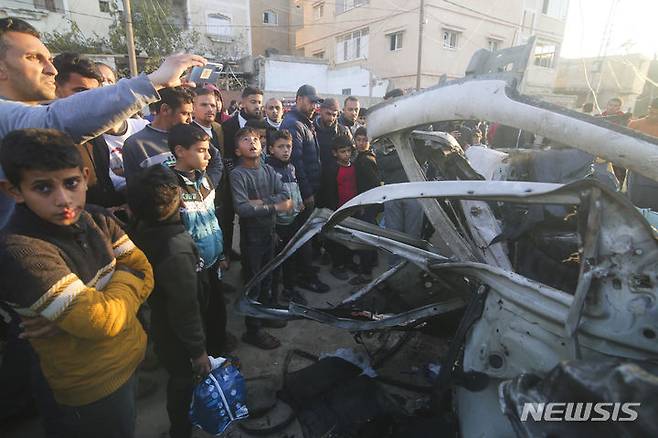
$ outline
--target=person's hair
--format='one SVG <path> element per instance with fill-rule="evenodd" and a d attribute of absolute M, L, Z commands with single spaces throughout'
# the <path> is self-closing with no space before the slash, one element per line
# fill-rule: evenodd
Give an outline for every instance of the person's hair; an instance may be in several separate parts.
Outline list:
<path fill-rule="evenodd" d="M 193 90 L 193 93 L 194 97 L 200 96 L 211 95 L 215 96 L 216 98 L 216 95 L 214 91 L 203 87 L 198 87 Z"/>
<path fill-rule="evenodd" d="M 292 137 L 290 132 L 286 129 L 282 129 L 284 130 L 279 130 L 272 132 L 272 133 L 269 140 L 269 147 L 272 147 L 276 141 L 283 139 L 287 140 L 288 141 L 292 141 Z"/>
<path fill-rule="evenodd" d="M 247 135 L 252 135 L 258 137 L 259 137 L 259 134 L 255 128 L 245 126 L 245 127 L 237 131 L 234 138 L 235 140 L 235 148 L 237 149 L 239 146 L 239 142 L 241 138 Z"/>
<path fill-rule="evenodd" d="M 588 102 L 588 103 L 583 104 L 582 111 L 587 113 L 592 112 L 594 108 L 594 104 L 592 102 Z"/>
<path fill-rule="evenodd" d="M 22 172 L 31 170 L 52 171 L 75 168 L 83 169 L 83 162 L 80 154 L 72 138 L 66 133 L 53 129 L 43 129 L 31 128 L 12 131 L 5 136 L 0 147 L 0 165 L 4 170 L 8 181 L 16 187 L 20 184 Z"/>
<path fill-rule="evenodd" d="M 614 97 L 610 99 L 609 98 L 609 102 L 617 102 L 620 106 L 623 105 L 623 101 L 622 98 L 618 97 Z"/>
<path fill-rule="evenodd" d="M 246 127 L 254 128 L 255 129 L 268 129 L 269 125 L 264 118 L 254 118 L 246 121 L 245 126 Z"/>
<path fill-rule="evenodd" d="M 245 98 L 251 95 L 262 95 L 264 94 L 262 90 L 254 87 L 248 87 L 244 88 L 244 89 L 241 96 L 243 98 Z"/>
<path fill-rule="evenodd" d="M 358 97 L 352 96 L 348 96 L 344 101 L 344 106 L 346 106 L 348 101 L 352 101 L 359 102 L 359 101 Z"/>
<path fill-rule="evenodd" d="M 356 138 L 358 136 L 363 136 L 367 137 L 368 136 L 366 127 L 361 126 L 357 128 L 354 134 L 354 138 Z"/>
<path fill-rule="evenodd" d="M 53 64 L 58 72 L 55 79 L 58 84 L 63 84 L 68 81 L 72 73 L 76 73 L 83 77 L 97 80 L 100 85 L 103 81 L 102 75 L 101 75 L 93 61 L 79 54 L 71 52 L 64 52 L 56 56 L 53 60 Z"/>
<path fill-rule="evenodd" d="M 335 150 L 346 148 L 350 148 L 351 149 L 354 147 L 353 142 L 351 138 L 345 135 L 338 135 L 333 139 L 332 144 L 332 149 Z"/>
<path fill-rule="evenodd" d="M 326 98 L 320 105 L 321 110 L 322 109 L 334 109 L 338 110 L 340 109 L 338 100 L 334 98 Z"/>
<path fill-rule="evenodd" d="M 168 144 L 171 151 L 175 156 L 175 146 L 180 146 L 185 149 L 188 149 L 196 143 L 210 140 L 210 138 L 206 132 L 201 128 L 194 124 L 186 124 L 182 123 L 174 126 L 168 131 Z"/>
<path fill-rule="evenodd" d="M 142 221 L 146 223 L 153 224 L 160 222 L 172 216 L 177 210 L 180 195 L 178 178 L 173 171 L 165 166 L 159 165 L 155 165 L 144 170 L 136 176 L 135 184 L 128 185 L 127 196 L 127 201 L 136 221 Z"/>
<path fill-rule="evenodd" d="M 236 103 L 238 102 L 234 99 L 233 98 L 230 102 L 230 106 L 238 104 Z"/>
<path fill-rule="evenodd" d="M 158 101 L 148 106 L 154 113 L 159 113 L 161 108 L 162 104 L 167 104 L 170 108 L 175 109 L 179 108 L 184 104 L 193 104 L 193 96 L 188 90 L 182 87 L 170 87 L 159 90 L 161 99 Z"/>
<path fill-rule="evenodd" d="M 402 96 L 404 95 L 404 91 L 400 88 L 396 88 L 389 91 L 384 95 L 383 99 L 386 100 L 393 98 Z"/>
<path fill-rule="evenodd" d="M 0 59 L 4 58 L 7 48 L 7 46 L 3 39 L 4 35 L 9 32 L 14 32 L 28 34 L 40 39 L 41 37 L 38 31 L 30 24 L 22 19 L 11 17 L 8 17 L 0 19 Z"/>
<path fill-rule="evenodd" d="M 94 62 L 94 66 L 95 65 L 97 69 L 101 66 L 102 66 L 106 67 L 111 70 L 115 77 L 115 80 L 119 81 L 119 76 L 117 70 L 113 67 L 103 62 L 98 61 Z"/>

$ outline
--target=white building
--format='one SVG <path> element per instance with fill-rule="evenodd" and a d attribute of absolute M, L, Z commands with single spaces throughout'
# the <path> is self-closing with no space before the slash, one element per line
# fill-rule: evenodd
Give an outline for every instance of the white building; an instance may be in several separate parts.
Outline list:
<path fill-rule="evenodd" d="M 301 85 L 308 84 L 313 85 L 321 97 L 334 97 L 343 98 L 350 95 L 361 97 L 365 106 L 381 100 L 389 85 L 388 80 L 374 80 L 371 73 L 367 70 L 359 66 L 352 66 L 341 68 L 335 68 L 326 60 L 277 55 L 268 57 L 259 57 L 254 59 L 254 65 L 257 85 L 265 91 L 267 96 L 294 97 L 297 90 Z"/>
<path fill-rule="evenodd" d="M 97 35 L 101 37 L 107 37 L 109 28 L 113 21 L 111 13 L 111 3 L 115 0 L 1 0 L 0 5 L 0 18 L 10 16 L 20 18 L 30 23 L 41 33 L 57 31 L 63 33 L 70 30 L 72 21 L 76 23 L 84 36 L 91 37 Z"/>

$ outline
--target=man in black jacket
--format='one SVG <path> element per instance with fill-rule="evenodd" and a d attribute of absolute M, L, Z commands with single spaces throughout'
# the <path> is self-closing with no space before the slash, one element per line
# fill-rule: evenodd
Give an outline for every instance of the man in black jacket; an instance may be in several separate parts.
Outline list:
<path fill-rule="evenodd" d="M 280 126 L 281 130 L 288 130 L 292 137 L 293 148 L 291 161 L 295 167 L 299 188 L 306 208 L 297 218 L 303 224 L 313 211 L 315 207 L 315 198 L 320 188 L 321 172 L 320 150 L 312 118 L 317 104 L 322 103 L 323 99 L 319 98 L 314 87 L 310 85 L 302 85 L 297 91 L 295 108 L 287 113 Z M 322 293 L 328 291 L 329 287 L 318 279 L 311 266 L 312 250 L 308 242 L 300 251 L 300 261 L 304 262 L 300 269 L 299 286 L 310 291 Z"/>
<path fill-rule="evenodd" d="M 352 135 L 347 127 L 342 125 L 337 122 L 339 111 L 339 104 L 337 100 L 333 98 L 328 98 L 320 105 L 319 114 L 315 119 L 314 124 L 317 136 L 320 152 L 320 158 L 322 169 L 322 173 L 333 171 L 336 165 L 335 159 L 332 153 L 332 146 L 334 139 L 338 136 L 344 136 L 352 138 Z"/>
<path fill-rule="evenodd" d="M 204 277 L 199 268 L 199 254 L 190 235 L 181 221 L 179 210 L 181 197 L 176 175 L 165 166 L 152 166 L 137 177 L 136 183 L 129 186 L 128 199 L 136 220 L 129 233 L 137 246 L 144 251 L 153 268 L 155 287 L 148 301 L 151 308 L 151 335 L 153 339 L 156 353 L 169 375 L 167 387 L 167 408 L 170 424 L 169 435 L 173 438 L 189 438 L 193 427 L 188 418 L 195 376 L 206 376 L 210 371 L 210 364 L 206 349 L 203 315 L 208 302 L 208 287 L 204 285 Z"/>
<path fill-rule="evenodd" d="M 242 91 L 241 104 L 242 109 L 227 121 L 222 124 L 224 135 L 224 150 L 225 154 L 224 158 L 231 163 L 228 170 L 231 171 L 232 165 L 236 165 L 235 144 L 235 135 L 240 129 L 244 128 L 248 120 L 253 119 L 258 119 L 262 118 L 263 97 L 263 91 L 259 89 L 251 87 L 247 87 Z"/>

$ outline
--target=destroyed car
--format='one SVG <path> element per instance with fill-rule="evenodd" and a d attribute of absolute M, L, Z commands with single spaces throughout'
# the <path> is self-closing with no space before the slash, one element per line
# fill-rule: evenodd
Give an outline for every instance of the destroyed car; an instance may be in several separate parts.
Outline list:
<path fill-rule="evenodd" d="M 457 416 L 460 436 L 577 436 L 571 425 L 519 422 L 525 401 L 552 401 L 538 382 L 548 379 L 555 385 L 581 385 L 595 402 L 598 396 L 639 403 L 639 422 L 622 429 L 622 424 L 599 430 L 603 435 L 649 436 L 658 434 L 656 384 L 655 366 L 658 358 L 658 242 L 652 212 L 639 210 L 616 187 L 605 167 L 609 162 L 658 182 L 658 140 L 578 113 L 518 95 L 508 81 L 484 77 L 453 82 L 388 101 L 369 109 L 368 128 L 371 137 L 397 152 L 411 183 L 380 186 L 354 198 L 334 212 L 318 209 L 285 248 L 247 286 L 237 308 L 250 316 L 292 319 L 306 318 L 358 333 L 385 330 L 409 330 L 458 311 L 459 317 L 446 354 L 438 359 L 442 367 L 432 389 L 432 410 L 449 409 Z M 263 277 L 317 234 L 337 240 L 353 248 L 372 247 L 405 260 L 334 304 L 315 308 L 291 302 L 289 308 L 265 306 L 256 299 L 249 286 Z M 419 130 L 415 128 L 455 120 L 488 120 L 531 132 L 561 146 L 548 152 L 539 150 L 463 150 L 449 133 Z M 428 221 L 434 231 L 430 239 L 421 240 L 351 218 L 361 207 L 412 198 L 420 199 Z M 428 296 L 423 305 L 393 313 L 368 307 L 368 299 L 410 265 L 427 274 L 445 294 Z M 594 377 L 606 375 L 625 382 L 607 393 Z M 549 172 L 545 162 L 561 162 L 570 170 Z M 632 394 L 643 399 L 624 400 Z"/>

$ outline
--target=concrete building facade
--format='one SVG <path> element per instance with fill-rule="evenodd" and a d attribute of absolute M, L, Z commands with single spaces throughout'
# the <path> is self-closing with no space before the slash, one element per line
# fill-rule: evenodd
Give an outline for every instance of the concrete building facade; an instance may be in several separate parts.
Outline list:
<path fill-rule="evenodd" d="M 579 107 L 586 102 L 594 102 L 594 94 L 601 110 L 605 110 L 606 102 L 613 97 L 621 97 L 624 102 L 621 109 L 639 114 L 644 114 L 650 100 L 650 94 L 643 100 L 637 100 L 645 91 L 645 87 L 652 63 L 652 59 L 640 54 L 610 56 L 572 59 L 562 59 L 559 66 L 555 86 L 555 91 L 562 94 L 568 94 L 576 96 L 575 105 Z M 642 107 L 636 109 L 637 103 Z"/>
<path fill-rule="evenodd" d="M 107 38 L 110 25 L 113 21 L 111 10 L 115 0 L 2 0 L 0 4 L 0 18 L 10 16 L 20 18 L 30 23 L 41 33 L 57 31 L 62 33 L 69 30 L 72 22 L 76 23 L 83 35 L 90 37 L 96 35 Z M 117 2 L 122 5 L 121 1 Z"/>
<path fill-rule="evenodd" d="M 297 54 L 296 43 L 296 32 L 301 28 L 303 23 L 302 8 L 300 2 L 293 0 L 250 0 L 251 21 L 252 51 L 254 56 L 262 56 L 270 54 L 293 55 Z"/>
<path fill-rule="evenodd" d="M 526 90 L 536 94 L 550 93 L 555 77 L 560 45 L 563 39 L 568 0 L 507 0 L 503 8 L 499 3 L 483 0 L 426 0 L 423 25 L 421 77 L 421 88 L 435 85 L 444 73 L 450 79 L 462 77 L 471 57 L 476 50 L 484 48 L 493 50 L 525 43 L 532 34 L 537 36 L 537 51 L 526 78 Z M 335 66 L 361 66 L 372 71 L 375 79 L 389 79 L 393 87 L 415 89 L 419 41 L 419 24 L 420 0 L 396 3 L 385 0 L 352 0 L 320 1 L 303 0 L 304 26 L 297 34 L 297 46 L 305 55 L 325 59 Z"/>
<path fill-rule="evenodd" d="M 185 31 L 196 31 L 200 37 L 199 47 L 204 53 L 212 58 L 237 59 L 252 55 L 252 41 L 250 29 L 250 0 L 174 0 L 172 4 L 174 13 L 178 13 L 182 21 L 181 26 Z"/>
<path fill-rule="evenodd" d="M 328 61 L 314 58 L 277 55 L 272 55 L 267 57 L 258 57 L 249 61 L 250 65 L 245 70 L 253 68 L 250 72 L 253 78 L 252 84 L 264 90 L 267 97 L 283 97 L 294 101 L 295 93 L 301 85 L 312 84 L 322 97 L 336 97 L 341 101 L 346 95 L 358 96 L 365 107 L 381 101 L 388 88 L 388 81 L 384 80 L 371 82 L 371 75 L 369 71 L 359 66 L 353 66 L 335 69 L 330 66 Z"/>

